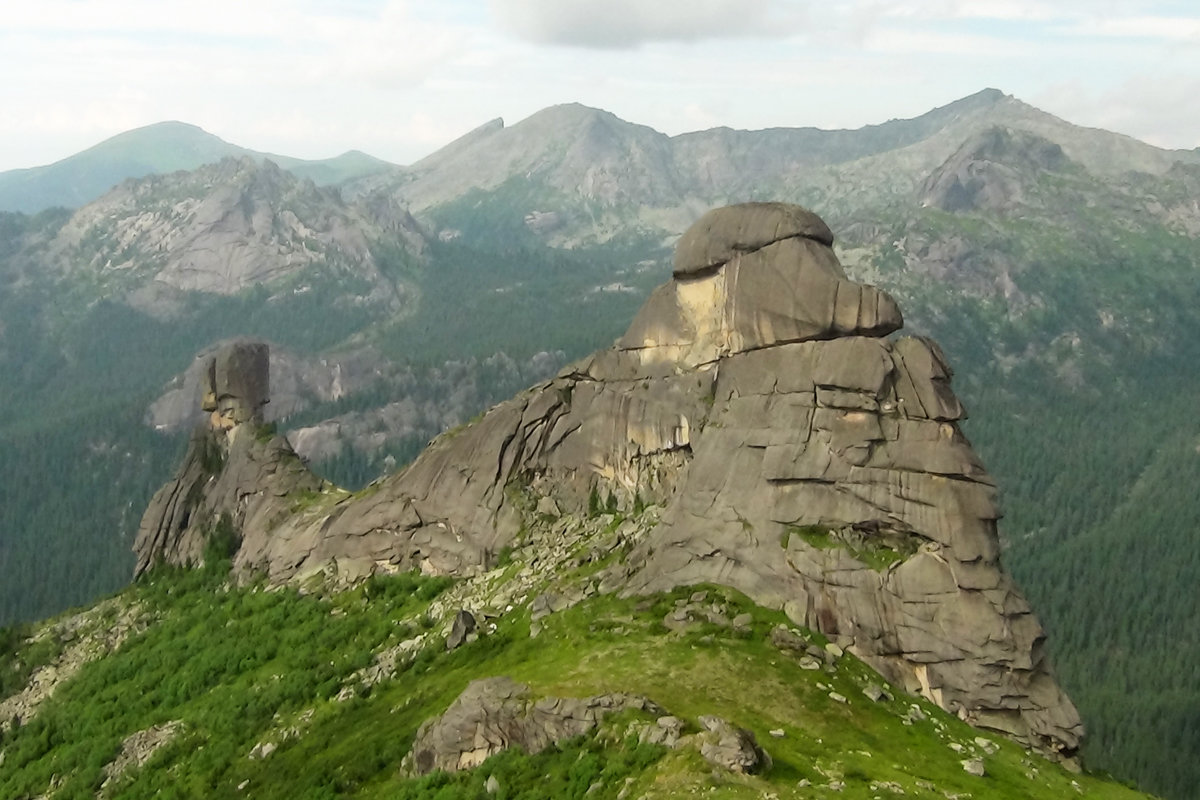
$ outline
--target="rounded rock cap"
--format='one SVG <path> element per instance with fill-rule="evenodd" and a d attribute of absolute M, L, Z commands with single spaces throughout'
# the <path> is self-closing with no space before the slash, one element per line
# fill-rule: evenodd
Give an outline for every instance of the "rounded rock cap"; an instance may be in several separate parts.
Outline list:
<path fill-rule="evenodd" d="M 814 240 L 827 246 L 832 246 L 834 239 L 832 231 L 820 217 L 802 206 L 776 202 L 751 202 L 722 207 L 707 212 L 682 235 L 676 247 L 673 274 L 678 277 L 700 273 L 723 265 L 739 254 L 753 251 L 784 239 L 802 237 Z"/>

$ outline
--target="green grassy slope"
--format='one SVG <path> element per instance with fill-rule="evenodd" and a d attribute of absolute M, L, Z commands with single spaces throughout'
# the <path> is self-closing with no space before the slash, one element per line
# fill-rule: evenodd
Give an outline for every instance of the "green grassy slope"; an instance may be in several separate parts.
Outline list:
<path fill-rule="evenodd" d="M 929 704 L 897 693 L 876 703 L 862 692 L 879 677 L 848 654 L 821 669 L 804 669 L 796 656 L 771 644 L 768 633 L 787 619 L 719 587 L 699 587 L 708 602 L 731 616 L 747 612 L 753 621 L 740 629 L 701 621 L 669 632 L 663 617 L 690 599 L 692 589 L 638 600 L 598 595 L 531 624 L 528 599 L 497 608 L 480 638 L 448 653 L 441 633 L 468 583 L 476 594 L 501 591 L 539 550 L 533 545 L 517 550 L 511 563 L 466 583 L 404 575 L 374 579 L 354 590 L 329 593 L 230 587 L 221 561 L 197 571 L 161 571 L 99 607 L 67 638 L 63 621 L 32 643 L 1 639 L 4 673 L 20 677 L 122 619 L 133 631 L 114 653 L 89 663 L 62 683 L 31 719 L 0 739 L 0 795 L 20 799 L 53 790 L 54 798 L 116 797 L 395 798 L 486 798 L 485 781 L 495 775 L 499 797 L 678 797 L 701 793 L 716 798 L 909 796 L 913 797 L 1056 798 L 1076 795 L 1117 800 L 1144 796 L 1094 776 L 1075 775 L 992 734 L 981 734 Z M 408 779 L 399 768 L 421 722 L 442 712 L 471 680 L 502 674 L 529 685 L 535 696 L 584 697 L 606 692 L 638 692 L 685 722 L 685 733 L 695 733 L 699 715 L 716 714 L 753 732 L 774 763 L 755 777 L 715 770 L 692 748 L 639 745 L 638 725 L 652 724 L 655 716 L 631 712 L 605 721 L 597 735 L 571 740 L 538 755 L 506 752 L 465 773 Z M 105 770 L 128 736 L 169 722 L 179 725 L 177 736 L 147 760 L 105 784 Z M 418 643 L 392 676 L 373 684 L 360 678 L 381 651 L 415 639 Z M 960 762 L 982 757 L 987 775 L 969 775 Z M 596 531 L 608 531 L 621 520 L 600 517 Z M 277 747 L 266 756 L 251 753 L 265 742 Z M 824 640 L 816 634 L 800 633 L 818 647 Z"/>

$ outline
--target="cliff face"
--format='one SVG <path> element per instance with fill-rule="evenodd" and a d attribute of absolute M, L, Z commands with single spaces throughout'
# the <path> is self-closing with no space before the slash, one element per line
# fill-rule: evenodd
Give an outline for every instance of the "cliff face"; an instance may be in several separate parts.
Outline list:
<path fill-rule="evenodd" d="M 848 280 L 831 249 L 832 235 L 821 219 L 796 206 L 749 204 L 712 211 L 679 241 L 673 278 L 653 294 L 621 340 L 491 411 L 477 422 L 440 437 L 406 469 L 355 495 L 321 488 L 278 438 L 257 437 L 244 425 L 206 430 L 196 441 L 217 443 L 222 463 L 208 474 L 189 467 L 151 503 L 137 541 L 139 571 L 159 561 L 194 564 L 217 520 L 226 514 L 241 540 L 233 565 L 241 576 L 264 574 L 275 583 L 323 573 L 342 580 L 417 567 L 428 573 L 468 574 L 494 564 L 503 548 L 538 530 L 537 518 L 548 513 L 585 516 L 602 502 L 642 520 L 627 558 L 606 567 L 596 579 L 603 590 L 642 593 L 706 581 L 728 585 L 833 638 L 893 681 L 980 726 L 996 729 L 1048 752 L 1072 755 L 1082 733 L 1079 717 L 1042 659 L 1042 628 L 999 562 L 994 485 L 957 426 L 965 412 L 949 387 L 950 369 L 936 344 L 920 338 L 882 339 L 902 325 L 900 311 L 887 293 Z M 194 441 L 188 463 L 202 461 Z M 649 504 L 658 513 L 637 516 Z"/>

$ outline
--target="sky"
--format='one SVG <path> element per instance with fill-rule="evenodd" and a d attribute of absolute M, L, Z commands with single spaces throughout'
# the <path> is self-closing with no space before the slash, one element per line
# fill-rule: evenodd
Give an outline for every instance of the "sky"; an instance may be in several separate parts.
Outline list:
<path fill-rule="evenodd" d="M 1118 131 L 1162 147 L 1200 147 L 1200 2 L 1127 2 L 1095 0 L 386 0 L 41 0 L 4 3 L 0 23 L 0 170 L 48 164 L 126 130 L 165 120 L 187 121 L 244 148 L 304 158 L 326 158 L 354 148 L 399 164 L 411 163 L 497 116 L 512 124 L 549 105 L 578 101 L 672 135 L 717 126 L 854 128 L 914 116 L 990 86 L 1077 124 Z"/>

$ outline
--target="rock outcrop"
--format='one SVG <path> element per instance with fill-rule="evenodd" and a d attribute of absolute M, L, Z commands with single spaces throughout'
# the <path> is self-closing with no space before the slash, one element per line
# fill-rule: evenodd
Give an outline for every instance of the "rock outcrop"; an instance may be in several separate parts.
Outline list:
<path fill-rule="evenodd" d="M 245 157 L 226 159 L 189 172 L 154 175 L 124 182 L 75 213 L 50 242 L 45 258 L 47 268 L 67 274 L 83 270 L 122 294 L 131 305 L 162 318 L 176 317 L 185 292 L 232 295 L 251 287 L 304 276 L 353 275 L 365 290 L 356 302 L 402 305 L 409 289 L 386 276 L 376 254 L 382 241 L 420 261 L 426 244 L 423 232 L 407 211 L 393 200 L 372 195 L 347 204 L 337 190 L 320 188 L 281 169 L 272 162 Z"/>
<path fill-rule="evenodd" d="M 426 721 L 419 729 L 403 768 L 412 774 L 421 775 L 437 770 L 449 772 L 475 767 L 492 755 L 512 747 L 519 747 L 532 755 L 552 745 L 591 731 L 609 714 L 631 709 L 661 713 L 661 709 L 645 698 L 631 695 L 609 694 L 586 698 L 531 698 L 529 687 L 505 677 L 493 677 L 472 682 L 442 716 Z"/>
<path fill-rule="evenodd" d="M 944 163 L 933 172 L 919 190 L 923 204 L 953 213 L 986 210 L 1004 212 L 1022 204 L 1037 203 L 1037 198 L 1030 196 L 1030 190 L 1036 191 L 1037 181 L 1047 173 L 1063 171 L 1070 163 L 1061 146 L 1031 132 L 997 127 L 992 127 L 970 138 Z"/>
<path fill-rule="evenodd" d="M 999 561 L 994 485 L 957 425 L 965 412 L 950 387 L 951 370 L 937 344 L 922 338 L 883 339 L 902 325 L 899 309 L 886 292 L 848 280 L 831 248 L 832 234 L 818 217 L 796 206 L 756 203 L 714 210 L 681 238 L 672 280 L 654 292 L 618 343 L 564 369 L 557 377 L 495 407 L 476 423 L 437 438 L 410 466 L 357 496 L 329 494 L 302 513 L 282 514 L 265 498 L 287 496 L 303 479 L 265 466 L 261 449 L 229 447 L 225 469 L 193 491 L 177 483 L 157 495 L 139 537 L 139 567 L 195 551 L 156 542 L 189 542 L 195 523 L 227 512 L 242 538 L 234 569 L 280 582 L 325 570 L 344 579 L 417 567 L 428 573 L 467 574 L 490 567 L 545 497 L 563 514 L 588 514 L 600 499 L 632 516 L 648 503 L 660 508 L 626 561 L 609 568 L 603 585 L 641 594 L 704 581 L 733 586 L 762 604 L 784 609 L 795 623 L 826 633 L 891 680 L 980 726 L 996 729 L 1047 752 L 1074 753 L 1082 733 L 1079 717 L 1043 659 L 1041 626 Z M 183 524 L 164 524 L 165 492 L 195 510 Z"/>
<path fill-rule="evenodd" d="M 701 755 L 712 764 L 719 767 L 744 774 L 754 774 L 770 766 L 771 759 L 758 744 L 752 732 L 746 729 L 736 727 L 720 717 L 705 715 L 698 720 L 703 728 L 699 745 Z"/>
<path fill-rule="evenodd" d="M 135 577 L 156 564 L 201 565 L 211 545 L 232 550 L 239 545 L 241 530 L 271 525 L 291 512 L 297 499 L 320 488 L 322 481 L 310 472 L 284 439 L 262 426 L 262 414 L 269 397 L 268 345 L 254 342 L 232 342 L 211 354 L 202 368 L 201 406 L 209 417 L 193 431 L 185 457 L 174 479 L 156 492 L 141 520 L 135 544 Z"/>
<path fill-rule="evenodd" d="M 98 796 L 105 796 L 107 788 L 130 771 L 143 767 L 157 751 L 174 741 L 185 728 L 181 721 L 174 720 L 135 732 L 124 739 L 116 758 L 104 767 L 103 773 L 104 777 Z"/>

